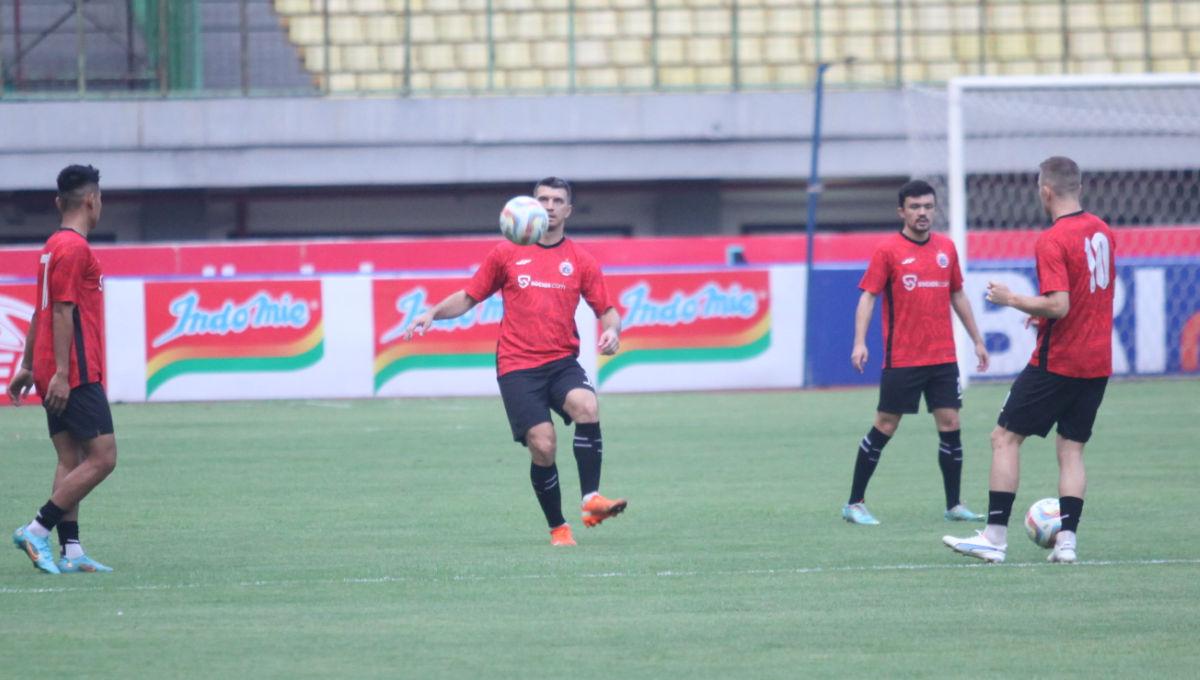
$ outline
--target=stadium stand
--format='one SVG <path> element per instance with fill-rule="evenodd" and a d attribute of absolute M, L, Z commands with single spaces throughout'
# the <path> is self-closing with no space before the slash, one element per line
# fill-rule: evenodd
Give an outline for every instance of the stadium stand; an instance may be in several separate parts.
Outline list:
<path fill-rule="evenodd" d="M 900 82 L 939 82 L 958 75 L 1150 72 L 1185 72 L 1200 69 L 1200 3 L 1175 1 L 945 0 L 935 1 L 855 0 L 814 4 L 781 0 L 322 0 L 274 0 L 275 7 L 316 87 L 334 92 L 518 92 L 522 91 L 771 88 L 803 85 L 811 79 L 813 62 L 847 61 L 847 67 L 829 72 L 833 82 L 866 85 Z"/>

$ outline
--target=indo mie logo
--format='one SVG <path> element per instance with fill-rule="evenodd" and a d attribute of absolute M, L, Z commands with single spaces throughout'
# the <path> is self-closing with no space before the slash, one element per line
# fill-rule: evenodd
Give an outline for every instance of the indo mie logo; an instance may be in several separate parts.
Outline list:
<path fill-rule="evenodd" d="M 23 301 L 0 294 L 0 389 L 7 389 L 8 383 L 20 366 L 25 348 L 26 328 L 34 312 L 34 307 Z"/>
<path fill-rule="evenodd" d="M 259 289 L 241 298 L 227 298 L 214 307 L 205 307 L 201 292 L 210 292 L 204 288 L 190 289 L 165 303 L 165 315 L 147 286 L 147 331 L 154 335 L 147 348 L 147 397 L 173 377 L 189 373 L 218 373 L 298 370 L 313 365 L 323 357 L 323 321 L 317 300 L 320 295 L 319 283 L 313 283 L 306 292 L 311 294 L 312 300 L 298 299 L 291 290 L 279 292 Z"/>
<path fill-rule="evenodd" d="M 622 309 L 623 351 L 612 357 L 598 357 L 598 377 L 601 384 L 618 371 L 636 364 L 723 362 L 745 360 L 761 354 L 769 348 L 771 322 L 767 274 L 748 272 L 731 281 L 714 280 L 708 275 L 665 275 L 641 279 L 621 292 L 619 300 Z M 666 297 L 655 297 L 655 288 L 672 290 Z"/>
<path fill-rule="evenodd" d="M 374 283 L 375 326 L 386 330 L 376 336 L 374 371 L 376 392 L 398 375 L 409 370 L 483 368 L 494 366 L 497 337 L 504 310 L 501 296 L 494 295 L 476 305 L 467 313 L 457 318 L 434 321 L 424 337 L 407 343 L 402 338 L 413 318 L 431 308 L 431 303 L 455 289 L 448 284 L 430 284 L 433 290 L 402 280 L 381 280 Z"/>

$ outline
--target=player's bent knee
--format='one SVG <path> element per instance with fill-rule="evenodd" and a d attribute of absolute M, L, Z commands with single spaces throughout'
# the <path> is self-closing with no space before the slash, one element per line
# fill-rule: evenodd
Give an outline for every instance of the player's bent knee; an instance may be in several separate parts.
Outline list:
<path fill-rule="evenodd" d="M 555 431 L 550 423 L 544 423 L 533 427 L 527 433 L 525 438 L 526 444 L 530 451 L 533 461 L 539 465 L 546 466 L 554 464 L 555 457 L 556 441 Z"/>
<path fill-rule="evenodd" d="M 599 406 L 595 393 L 585 389 L 577 389 L 570 392 L 565 400 L 564 409 L 575 423 L 594 423 L 599 421 Z"/>

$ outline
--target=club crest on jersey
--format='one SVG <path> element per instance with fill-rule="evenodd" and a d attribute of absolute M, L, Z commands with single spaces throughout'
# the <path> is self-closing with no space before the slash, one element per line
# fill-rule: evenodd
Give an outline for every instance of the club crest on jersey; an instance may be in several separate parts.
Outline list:
<path fill-rule="evenodd" d="M 561 275 L 565 277 L 571 275 L 574 271 L 572 263 L 568 260 L 565 260 L 560 263 L 559 268 Z"/>
<path fill-rule="evenodd" d="M 532 279 L 530 275 L 519 275 L 517 278 L 518 286 L 523 289 L 528 287 L 531 283 Z"/>
<path fill-rule="evenodd" d="M 918 276 L 915 274 L 907 274 L 902 277 L 902 282 L 905 290 L 910 291 L 914 290 L 916 288 L 918 281 Z"/>
<path fill-rule="evenodd" d="M 939 250 L 936 257 L 936 261 L 939 267 L 944 269 L 948 267 L 950 263 L 949 259 L 947 254 Z"/>

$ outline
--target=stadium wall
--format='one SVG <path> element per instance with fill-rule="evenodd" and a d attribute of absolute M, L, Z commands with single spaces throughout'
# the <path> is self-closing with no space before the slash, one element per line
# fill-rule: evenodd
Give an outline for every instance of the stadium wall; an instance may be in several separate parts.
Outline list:
<path fill-rule="evenodd" d="M 115 401 L 147 401 L 495 394 L 493 350 L 503 307 L 498 297 L 484 302 L 460 319 L 441 322 L 424 338 L 406 343 L 399 334 L 413 315 L 458 288 L 495 242 L 489 239 L 466 239 L 96 248 L 106 273 L 108 390 Z M 811 298 L 805 290 L 804 239 L 796 236 L 686 239 L 605 239 L 586 242 L 604 266 L 625 324 L 622 352 L 613 358 L 595 356 L 597 325 L 589 309 L 578 309 L 583 363 L 601 389 L 617 391 L 790 388 L 805 387 L 805 346 L 810 350 L 808 387 L 876 383 L 881 355 L 877 312 L 869 337 L 872 361 L 865 375 L 854 372 L 848 363 L 858 282 L 877 234 L 825 235 L 818 240 Z M 1118 260 L 1113 359 L 1117 375 L 1179 375 L 1200 370 L 1200 228 L 1143 229 Z M 1025 366 L 1034 342 L 1019 313 L 986 304 L 984 294 L 988 279 L 1003 279 L 1016 291 L 1034 292 L 1033 262 L 998 259 L 999 243 L 1032 238 L 1033 232 L 972 235 L 973 270 L 966 275 L 966 289 L 993 354 L 989 377 L 1009 378 Z M 5 383 L 19 361 L 36 293 L 30 273 L 37 249 L 0 249 L 0 383 Z M 805 328 L 805 303 L 811 299 L 813 328 Z"/>

